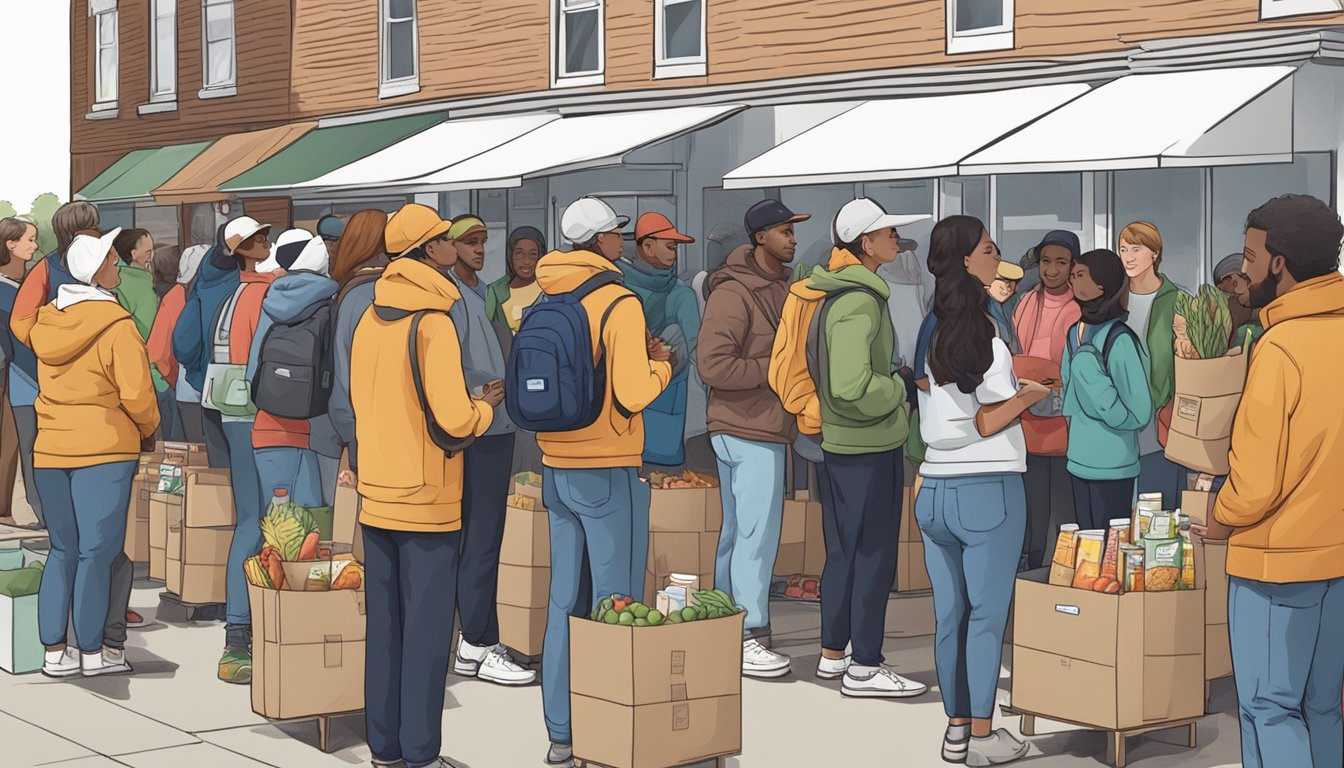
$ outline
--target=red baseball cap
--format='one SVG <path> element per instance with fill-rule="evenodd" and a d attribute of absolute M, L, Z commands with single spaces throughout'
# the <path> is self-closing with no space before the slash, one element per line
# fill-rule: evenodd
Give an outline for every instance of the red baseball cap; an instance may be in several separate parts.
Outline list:
<path fill-rule="evenodd" d="M 660 213 L 651 212 L 641 215 L 636 223 L 635 234 L 635 240 L 639 241 L 651 237 L 685 243 L 694 243 L 695 239 L 678 231 L 668 217 Z"/>

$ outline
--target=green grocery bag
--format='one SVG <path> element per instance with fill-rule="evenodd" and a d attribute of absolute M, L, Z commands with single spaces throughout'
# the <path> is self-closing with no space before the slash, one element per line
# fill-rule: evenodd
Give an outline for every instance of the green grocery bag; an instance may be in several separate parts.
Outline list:
<path fill-rule="evenodd" d="M 924 462 L 926 453 L 926 445 L 922 438 L 918 410 L 910 412 L 908 436 L 904 449 L 905 457 L 915 465 L 917 472 L 920 465 Z"/>
<path fill-rule="evenodd" d="M 19 598 L 38 594 L 45 565 L 40 561 L 35 561 L 22 568 L 0 571 L 0 595 L 11 598 Z"/>

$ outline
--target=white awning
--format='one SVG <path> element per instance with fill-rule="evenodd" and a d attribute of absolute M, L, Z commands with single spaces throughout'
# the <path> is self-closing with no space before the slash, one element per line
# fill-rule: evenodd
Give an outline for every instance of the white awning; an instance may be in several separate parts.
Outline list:
<path fill-rule="evenodd" d="M 965 160 L 960 171 L 967 175 L 1128 169 L 1291 162 L 1293 150 L 1293 66 L 1269 66 L 1131 75 L 1110 82 Z"/>
<path fill-rule="evenodd" d="M 306 182 L 293 185 L 293 189 L 365 190 L 405 186 L 409 180 L 439 171 L 488 151 L 560 118 L 554 114 L 527 115 L 446 121 L 415 134 L 372 154 Z"/>
<path fill-rule="evenodd" d="M 1089 90 L 1085 84 L 1062 84 L 974 93 L 868 101 L 777 146 L 724 176 L 724 187 L 732 189 L 857 182 L 956 175 L 958 164 L 966 157 Z"/>
<path fill-rule="evenodd" d="M 630 152 L 708 126 L 745 108 L 741 105 L 685 107 L 561 118 L 451 167 L 406 181 L 403 186 L 440 190 L 517 187 L 528 178 L 620 164 Z"/>

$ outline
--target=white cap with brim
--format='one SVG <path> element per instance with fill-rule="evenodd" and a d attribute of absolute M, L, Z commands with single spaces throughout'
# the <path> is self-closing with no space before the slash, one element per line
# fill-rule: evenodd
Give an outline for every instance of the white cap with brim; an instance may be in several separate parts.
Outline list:
<path fill-rule="evenodd" d="M 833 233 L 837 241 L 836 245 L 856 242 L 862 235 L 886 229 L 895 228 L 931 219 L 930 215 L 903 215 L 889 214 L 876 202 L 868 198 L 858 198 L 845 205 L 838 213 L 835 219 Z"/>
<path fill-rule="evenodd" d="M 66 266 L 71 276 L 81 284 L 92 285 L 95 275 L 105 262 L 108 253 L 112 250 L 114 241 L 122 230 L 118 227 L 98 238 L 88 235 L 77 235 L 67 249 L 65 256 Z"/>
<path fill-rule="evenodd" d="M 225 246 L 228 254 L 233 255 L 241 244 L 253 236 L 263 231 L 271 229 L 271 224 L 262 224 L 250 217 L 242 216 L 227 223 L 225 230 Z"/>
<path fill-rule="evenodd" d="M 628 217 L 618 215 L 610 206 L 601 200 L 591 197 L 583 197 L 568 206 L 562 216 L 561 223 L 562 233 L 567 240 L 573 243 L 587 243 L 600 233 L 621 229 L 629 223 Z"/>

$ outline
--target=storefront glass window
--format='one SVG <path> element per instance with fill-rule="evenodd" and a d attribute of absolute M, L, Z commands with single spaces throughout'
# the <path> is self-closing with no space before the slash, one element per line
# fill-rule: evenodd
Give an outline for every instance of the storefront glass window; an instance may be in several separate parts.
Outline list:
<path fill-rule="evenodd" d="M 1006 175 L 997 177 L 997 203 L 996 240 L 1005 259 L 1016 263 L 1051 230 L 1067 230 L 1078 234 L 1082 228 L 1082 176 L 1076 173 L 1040 174 Z"/>
<path fill-rule="evenodd" d="M 1332 166 L 1329 154 L 1299 154 L 1291 164 L 1222 167 L 1213 169 L 1212 263 L 1216 263 L 1225 256 L 1243 251 L 1245 221 L 1249 213 L 1274 197 L 1291 193 L 1312 195 L 1332 205 Z"/>
<path fill-rule="evenodd" d="M 128 229 L 136 226 L 136 211 L 134 205 L 124 204 L 103 204 L 97 206 L 99 217 L 99 227 L 102 231 L 106 232 L 118 227 Z"/>
<path fill-rule="evenodd" d="M 795 262 L 822 266 L 828 261 L 833 245 L 831 238 L 831 226 L 839 209 L 857 197 L 857 184 L 786 188 L 781 191 L 781 201 L 797 214 L 810 214 L 812 218 L 794 226 L 798 243 Z"/>
<path fill-rule="evenodd" d="M 488 235 L 485 248 L 485 262 L 479 277 L 487 282 L 492 282 L 505 274 L 506 270 L 505 264 L 508 228 L 508 192 L 505 188 L 493 190 L 481 190 L 478 194 L 477 207 L 475 213 L 486 223 Z"/>
<path fill-rule="evenodd" d="M 1207 257 L 1202 237 L 1202 170 L 1197 168 L 1169 168 L 1163 169 L 1120 171 L 1114 174 L 1114 211 L 1112 241 L 1104 246 L 1116 250 L 1124 227 L 1136 221 L 1146 221 L 1155 225 L 1161 234 L 1163 242 L 1163 257 L 1159 271 L 1185 291 L 1195 290 L 1200 283 L 1201 261 Z"/>
<path fill-rule="evenodd" d="M 703 246 L 699 251 L 703 256 L 703 262 L 695 266 L 695 271 L 715 269 L 723 264 L 732 250 L 749 242 L 744 226 L 745 215 L 751 206 L 764 199 L 778 197 L 766 190 L 747 190 L 743 189 L 727 190 L 714 188 L 703 190 L 703 233 L 691 233 L 700 239 Z"/>
<path fill-rule="evenodd" d="M 935 182 L 931 179 L 898 182 L 880 183 L 867 183 L 863 185 L 863 195 L 876 201 L 890 214 L 925 214 L 931 216 L 928 220 L 898 228 L 902 240 L 912 240 L 918 245 L 915 251 L 921 264 L 926 261 L 929 236 L 935 223 L 932 217 L 934 210 Z"/>
<path fill-rule="evenodd" d="M 136 226 L 149 232 L 156 247 L 171 246 L 179 245 L 181 223 L 180 208 L 176 206 L 150 206 L 137 208 L 135 214 Z M 100 224 L 102 218 L 100 214 Z"/>
<path fill-rule="evenodd" d="M 943 179 L 942 190 L 943 202 L 941 213 L 943 217 L 954 215 L 969 215 L 978 218 L 989 225 L 989 177 L 964 177 Z"/>

